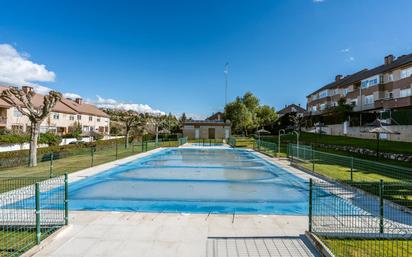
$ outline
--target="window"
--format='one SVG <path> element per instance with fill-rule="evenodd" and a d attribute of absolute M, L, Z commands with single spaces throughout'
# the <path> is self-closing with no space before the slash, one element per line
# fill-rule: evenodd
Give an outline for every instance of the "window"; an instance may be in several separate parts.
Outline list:
<path fill-rule="evenodd" d="M 401 79 L 406 78 L 412 76 L 412 67 L 409 67 L 409 68 L 402 70 L 400 74 Z"/>
<path fill-rule="evenodd" d="M 74 116 L 75 115 L 70 115 L 69 118 L 70 121 L 73 121 L 75 119 Z"/>
<path fill-rule="evenodd" d="M 90 129 L 89 126 L 83 126 L 83 131 L 87 132 L 91 130 Z"/>
<path fill-rule="evenodd" d="M 53 119 L 58 120 L 59 118 L 59 113 L 53 113 Z"/>
<path fill-rule="evenodd" d="M 388 74 L 387 77 L 387 81 L 389 82 L 394 80 L 394 78 L 393 74 Z"/>
<path fill-rule="evenodd" d="M 311 108 L 313 112 L 316 112 L 317 110 L 317 106 L 312 106 L 312 108 Z"/>
<path fill-rule="evenodd" d="M 326 90 L 319 92 L 319 98 L 323 98 L 328 96 L 328 91 Z"/>
<path fill-rule="evenodd" d="M 317 100 L 318 99 L 317 94 L 313 94 L 315 95 L 312 95 L 312 100 Z"/>
<path fill-rule="evenodd" d="M 89 121 L 93 121 L 93 116 L 89 116 Z"/>
<path fill-rule="evenodd" d="M 411 88 L 406 89 L 400 90 L 400 97 L 407 97 L 412 95 L 412 91 Z"/>
<path fill-rule="evenodd" d="M 340 94 L 339 90 L 340 91 L 339 89 L 335 89 L 334 91 L 334 95 L 339 95 Z"/>
<path fill-rule="evenodd" d="M 343 94 L 346 96 L 349 92 L 349 88 L 344 88 L 343 90 Z"/>
<path fill-rule="evenodd" d="M 296 112 L 297 111 L 295 107 L 291 107 L 291 112 Z"/>
<path fill-rule="evenodd" d="M 97 117 L 97 122 L 100 122 L 101 120 L 101 118 L 99 117 Z"/>
<path fill-rule="evenodd" d="M 375 85 L 379 84 L 380 78 L 379 80 L 379 75 L 377 75 L 375 76 L 361 81 L 361 88 L 364 89 L 368 88 Z"/>
<path fill-rule="evenodd" d="M 320 110 L 325 110 L 326 108 L 326 104 L 320 104 Z"/>
<path fill-rule="evenodd" d="M 13 113 L 14 117 L 22 117 L 22 113 L 16 108 L 13 108 Z"/>
<path fill-rule="evenodd" d="M 391 92 L 385 92 L 385 97 L 383 98 L 388 99 L 392 99 L 393 97 L 393 93 Z"/>
<path fill-rule="evenodd" d="M 77 120 L 81 120 L 81 115 L 77 115 Z"/>
<path fill-rule="evenodd" d="M 365 101 L 364 105 L 366 105 L 373 104 L 374 102 L 374 96 L 372 95 L 368 95 L 366 96 L 365 97 Z"/>

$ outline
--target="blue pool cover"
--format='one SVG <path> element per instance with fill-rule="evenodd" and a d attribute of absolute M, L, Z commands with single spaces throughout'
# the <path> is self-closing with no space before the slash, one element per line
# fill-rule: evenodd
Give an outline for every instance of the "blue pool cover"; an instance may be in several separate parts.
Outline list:
<path fill-rule="evenodd" d="M 246 150 L 234 149 L 188 148 L 172 148 L 163 150 L 147 157 L 131 162 L 71 184 L 69 188 L 70 210 L 138 211 L 143 212 L 173 212 L 206 213 L 273 214 L 306 215 L 308 207 L 308 198 L 307 183 L 302 179 Z"/>

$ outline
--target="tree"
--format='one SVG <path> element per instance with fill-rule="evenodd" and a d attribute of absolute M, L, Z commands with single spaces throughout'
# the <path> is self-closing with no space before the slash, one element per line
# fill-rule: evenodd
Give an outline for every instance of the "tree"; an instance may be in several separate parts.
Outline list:
<path fill-rule="evenodd" d="M 234 101 L 227 104 L 225 108 L 224 116 L 226 120 L 230 120 L 232 124 L 233 131 L 238 133 L 240 132 L 246 135 L 248 134 L 248 132 L 262 126 L 267 126 L 273 124 L 277 118 L 277 114 L 274 109 L 266 105 L 261 106 L 259 99 L 250 92 L 246 92 L 242 97 L 237 97 Z"/>
<path fill-rule="evenodd" d="M 119 113 L 119 120 L 124 123 L 125 129 L 125 148 L 127 149 L 129 145 L 129 142 L 130 132 L 132 128 L 136 127 L 142 123 L 142 118 L 136 113 L 132 111 L 126 111 L 128 112 L 123 112 Z"/>
<path fill-rule="evenodd" d="M 184 114 L 184 111 L 179 119 L 180 126 L 184 125 L 182 124 L 185 123 L 187 121 L 187 117 L 185 113 Z"/>
<path fill-rule="evenodd" d="M 4 90 L 0 96 L 4 101 L 13 106 L 23 115 L 28 117 L 31 123 L 30 140 L 30 148 L 29 167 L 37 166 L 37 149 L 38 139 L 40 132 L 40 125 L 49 114 L 56 104 L 62 97 L 61 93 L 55 91 L 51 91 L 43 97 L 43 105 L 36 107 L 32 102 L 33 97 L 35 94 L 34 92 L 16 88 L 11 88 Z"/>
<path fill-rule="evenodd" d="M 77 138 L 75 139 L 80 140 L 81 138 L 82 132 L 83 134 L 81 123 L 78 121 L 76 121 L 68 128 L 69 134 L 72 137 Z"/>
<path fill-rule="evenodd" d="M 342 98 L 339 99 L 338 102 L 337 106 L 333 107 L 331 111 L 336 115 L 339 119 L 346 120 L 349 114 L 353 111 L 353 107 L 355 107 L 351 104 L 348 104 L 346 103 L 346 99 L 342 97 Z"/>
<path fill-rule="evenodd" d="M 233 130 L 236 132 L 240 132 L 245 134 L 246 136 L 249 128 L 253 125 L 253 121 L 252 114 L 248 109 L 241 99 L 238 97 L 235 101 L 228 103 L 225 107 L 225 119 L 231 121 Z"/>
<path fill-rule="evenodd" d="M 267 105 L 263 105 L 258 107 L 256 112 L 258 127 L 263 127 L 271 125 L 277 120 L 278 116 L 274 108 Z"/>

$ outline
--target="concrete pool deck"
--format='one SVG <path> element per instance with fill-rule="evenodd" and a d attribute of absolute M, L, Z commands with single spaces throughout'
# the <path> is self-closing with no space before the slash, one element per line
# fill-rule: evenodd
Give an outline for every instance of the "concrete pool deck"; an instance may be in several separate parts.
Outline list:
<path fill-rule="evenodd" d="M 59 231 L 22 256 L 78 257 L 83 256 L 108 256 L 171 257 L 207 257 L 274 256 L 283 256 L 287 257 L 304 256 L 319 256 L 314 249 L 303 236 L 308 225 L 308 220 L 306 216 L 281 215 L 242 215 L 220 214 L 149 213 L 129 212 L 76 211 L 70 211 L 70 224 Z M 161 150 L 161 148 L 70 174 L 69 181 L 74 182 L 137 159 L 142 158 Z M 308 179 L 311 175 L 289 166 L 289 162 L 253 152 L 264 159 L 274 163 L 301 178 Z"/>
<path fill-rule="evenodd" d="M 105 212 L 75 211 L 70 213 L 70 225 L 44 241 L 41 245 L 23 256 L 52 257 L 110 256 L 169 257 L 255 256 L 319 256 L 306 240 L 302 236 L 307 227 L 307 217 L 303 216 L 268 215 L 247 215 L 195 214 L 146 213 L 126 212 Z"/>

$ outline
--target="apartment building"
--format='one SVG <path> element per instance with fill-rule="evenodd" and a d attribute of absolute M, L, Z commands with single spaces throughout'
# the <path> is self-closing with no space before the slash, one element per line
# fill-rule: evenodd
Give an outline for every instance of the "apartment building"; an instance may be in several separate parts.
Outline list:
<path fill-rule="evenodd" d="M 346 101 L 354 106 L 354 111 L 359 112 L 381 111 L 385 110 L 407 108 L 412 108 L 412 54 L 408 54 L 396 58 L 392 55 L 385 56 L 383 65 L 370 69 L 365 69 L 345 77 L 341 75 L 337 75 L 334 81 L 313 92 L 307 96 L 307 111 L 313 115 L 322 114 L 331 107 L 336 106 L 339 99 L 343 97 Z"/>
<path fill-rule="evenodd" d="M 86 135 L 93 131 L 105 134 L 109 134 L 110 128 L 110 119 L 108 115 L 93 105 L 85 103 L 83 103 L 82 99 L 74 99 L 62 98 L 61 101 L 57 102 L 51 113 L 49 115 L 43 122 L 40 127 L 40 133 L 51 132 L 63 135 L 69 133 L 69 128 L 73 126 L 76 122 L 80 122 L 84 133 Z M 5 100 L 0 99 L 0 128 L 6 128 L 14 131 L 23 132 L 28 132 L 30 128 L 30 122 L 28 118 L 20 113 L 17 109 L 4 101 Z M 32 101 L 35 107 L 40 107 L 43 103 L 43 95 L 38 94 L 34 94 Z M 8 89 L 10 87 L 4 86 L 0 86 L 0 93 L 4 90 Z M 34 89 L 30 87 L 23 87 L 23 90 L 31 91 Z"/>

